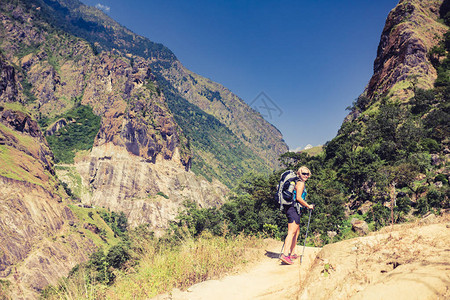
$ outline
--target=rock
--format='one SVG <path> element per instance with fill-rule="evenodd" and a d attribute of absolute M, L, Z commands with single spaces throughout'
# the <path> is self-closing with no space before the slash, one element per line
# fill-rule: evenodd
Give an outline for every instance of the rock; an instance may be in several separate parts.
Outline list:
<path fill-rule="evenodd" d="M 439 165 L 445 162 L 445 159 L 441 158 L 438 154 L 431 154 L 431 162 L 433 166 Z"/>
<path fill-rule="evenodd" d="M 27 113 L 3 108 L 0 111 L 0 140 L 7 151 L 0 158 L 0 165 L 3 173 L 0 177 L 0 231 L 0 238 L 2 245 L 0 264 L 0 277 L 5 277 L 14 272 L 14 276 L 9 278 L 11 282 L 11 290 L 14 300 L 18 294 L 27 296 L 23 299 L 33 299 L 38 298 L 37 292 L 41 290 L 48 284 L 56 284 L 59 277 L 64 276 L 77 264 L 88 259 L 90 253 L 96 248 L 92 241 L 75 234 L 66 235 L 66 227 L 73 223 L 73 216 L 69 208 L 62 203 L 52 162 L 52 155 L 37 124 Z M 59 236 L 67 236 L 63 239 L 54 238 Z M 10 176 L 17 171 L 19 175 Z M 17 161 L 13 165 L 8 161 Z M 70 247 L 64 246 L 68 242 Z"/>
<path fill-rule="evenodd" d="M 5 57 L 0 52 L 0 101 L 9 102 L 16 102 L 14 101 L 24 102 L 19 95 L 18 86 L 17 81 L 18 83 L 18 78 L 14 67 L 6 63 Z"/>
<path fill-rule="evenodd" d="M 356 232 L 360 235 L 366 235 L 369 233 L 369 229 L 368 225 L 365 221 L 354 218 L 351 221 L 352 226 L 352 230 Z"/>
<path fill-rule="evenodd" d="M 437 218 L 435 214 L 431 213 L 429 213 L 425 215 L 420 221 L 421 224 L 430 224 L 435 222 Z"/>
<path fill-rule="evenodd" d="M 408 77 L 413 75 L 419 78 L 417 81 L 421 88 L 427 89 L 432 88 L 437 75 L 436 71 L 430 62 L 428 56 L 428 51 L 437 44 L 438 39 L 434 36 L 442 36 L 448 29 L 438 22 L 439 14 L 433 12 L 438 12 L 442 2 L 402 1 L 390 13 L 386 21 L 381 37 L 377 52 L 377 56 L 374 63 L 374 74 L 366 88 L 367 96 L 371 99 L 388 91 L 395 85 L 402 81 L 412 81 Z M 391 92 L 400 99 L 408 99 L 413 93 L 412 89 L 406 88 L 401 88 Z M 423 28 L 435 34 L 419 34 Z"/>
<path fill-rule="evenodd" d="M 327 231 L 327 236 L 331 239 L 333 239 L 337 234 L 337 232 L 335 231 Z"/>
<path fill-rule="evenodd" d="M 362 215 L 366 214 L 369 210 L 370 212 L 371 206 L 372 208 L 373 203 L 369 201 L 368 201 L 364 203 L 359 207 L 357 212 Z"/>
<path fill-rule="evenodd" d="M 149 162 L 140 157 L 131 154 L 124 148 L 109 143 L 105 145 L 94 147 L 89 155 L 76 163 L 73 172 L 78 172 L 81 178 L 81 186 L 64 175 L 64 171 L 57 170 L 58 176 L 62 181 L 66 182 L 72 190 L 82 190 L 87 191 L 80 195 L 81 201 L 79 205 L 85 207 L 92 205 L 96 207 L 104 207 L 114 211 L 123 211 L 128 219 L 129 225 L 133 228 L 142 224 L 148 223 L 157 235 L 163 233 L 169 221 L 174 220 L 185 199 L 193 201 L 201 207 L 217 207 L 224 203 L 228 188 L 216 180 L 210 183 L 205 179 L 196 175 L 191 171 L 187 171 L 178 159 L 178 148 L 174 152 L 174 158 L 170 160 L 164 159 L 161 154 L 156 157 L 155 163 Z"/>

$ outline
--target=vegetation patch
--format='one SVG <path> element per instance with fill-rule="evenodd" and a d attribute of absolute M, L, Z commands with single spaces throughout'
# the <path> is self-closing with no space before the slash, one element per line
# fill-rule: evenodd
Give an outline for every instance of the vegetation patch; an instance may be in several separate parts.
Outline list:
<path fill-rule="evenodd" d="M 0 278 L 0 298 L 3 299 L 9 299 L 9 294 L 11 283 L 9 280 L 1 280 Z"/>
<path fill-rule="evenodd" d="M 76 230 L 83 232 L 84 235 L 92 240 L 96 245 L 105 249 L 108 249 L 112 246 L 118 244 L 122 239 L 116 235 L 115 228 L 112 228 L 108 222 L 104 220 L 103 216 L 112 214 L 110 212 L 104 209 L 92 208 L 80 207 L 76 205 L 69 205 L 69 207 L 76 216 L 78 220 L 78 222 L 76 226 Z"/>
<path fill-rule="evenodd" d="M 128 233 L 129 242 L 117 244 L 106 251 L 102 249 L 93 254 L 86 264 L 79 265 L 70 272 L 69 277 L 62 280 L 57 285 L 47 287 L 42 293 L 43 299 L 59 299 L 63 298 L 80 299 L 139 299 L 150 298 L 176 288 L 186 289 L 193 284 L 212 278 L 217 278 L 226 273 L 237 269 L 253 260 L 257 251 L 264 244 L 261 239 L 250 236 L 214 236 L 206 231 L 195 240 L 186 231 L 183 240 L 172 239 L 170 232 L 163 238 L 155 238 L 152 232 L 145 226 L 141 226 Z"/>
<path fill-rule="evenodd" d="M 63 182 L 64 188 L 69 195 L 74 199 L 82 199 L 83 195 L 90 194 L 92 193 L 84 184 L 83 186 L 81 175 L 77 172 L 76 167 L 72 166 L 64 166 L 56 165 L 55 168 L 57 175 Z"/>
<path fill-rule="evenodd" d="M 165 194 L 163 192 L 159 192 L 156 194 L 166 199 L 169 199 L 169 197 Z"/>
<path fill-rule="evenodd" d="M 70 119 L 74 119 L 75 121 L 58 130 L 54 135 L 45 137 L 47 140 L 54 154 L 56 163 L 73 163 L 76 152 L 82 150 L 88 150 L 92 148 L 96 134 L 97 134 L 100 128 L 101 121 L 101 117 L 97 116 L 93 113 L 92 108 L 87 106 L 78 106 L 70 110 L 64 114 L 56 117 L 52 121 L 62 118 Z M 51 124 L 50 120 L 42 120 L 41 126 Z"/>

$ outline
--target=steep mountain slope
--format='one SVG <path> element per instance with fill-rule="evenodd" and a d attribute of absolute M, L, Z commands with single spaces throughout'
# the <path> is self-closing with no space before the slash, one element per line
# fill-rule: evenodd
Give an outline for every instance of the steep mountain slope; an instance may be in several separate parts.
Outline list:
<path fill-rule="evenodd" d="M 266 122 L 261 116 L 225 87 L 208 79 L 202 77 L 186 69 L 179 61 L 167 62 L 157 60 L 151 63 L 158 75 L 159 80 L 167 96 L 169 106 L 174 113 L 177 121 L 192 141 L 194 156 L 193 170 L 208 177 L 212 176 L 222 178 L 227 183 L 233 183 L 228 178 L 234 179 L 249 170 L 264 171 L 278 166 L 278 156 L 287 151 L 287 147 L 283 140 L 280 132 L 274 127 Z M 211 129 L 212 123 L 217 129 Z M 206 135 L 202 133 L 212 131 Z M 191 125 L 198 124 L 197 128 Z M 212 140 L 207 136 L 213 136 Z M 200 134 L 198 128 L 202 129 Z"/>
<path fill-rule="evenodd" d="M 75 0 L 61 0 L 57 1 L 47 0 L 35 0 L 34 5 L 40 7 L 41 13 L 47 22 L 72 34 L 83 38 L 90 42 L 97 51 L 118 49 L 122 52 L 139 56 L 150 59 L 152 66 L 160 84 L 167 97 L 168 104 L 178 122 L 191 141 L 195 157 L 192 163 L 194 171 L 209 178 L 218 176 L 225 183 L 229 185 L 234 182 L 239 175 L 250 170 L 267 171 L 276 167 L 278 156 L 288 149 L 282 138 L 281 133 L 235 95 L 221 85 L 204 78 L 185 69 L 172 52 L 164 46 L 152 42 L 131 32 L 110 18 L 98 9 L 86 6 Z M 217 141 L 200 138 L 193 133 L 192 124 L 199 122 L 199 114 L 203 119 L 207 118 L 218 125 L 221 138 Z M 217 147 L 211 148 L 215 143 L 236 145 L 241 151 L 235 151 L 231 157 L 227 152 L 229 147 Z M 183 109 L 190 105 L 184 103 L 180 106 L 180 102 L 187 102 L 195 105 L 190 108 L 191 113 L 187 115 Z M 202 130 L 206 129 L 208 125 L 199 124 Z M 234 170 L 229 168 L 230 164 L 237 164 Z M 249 163 L 239 164 L 240 159 Z M 207 137 L 215 133 L 206 133 Z M 222 164 L 218 169 L 217 163 Z M 186 121 L 184 125 L 182 120 Z"/>
<path fill-rule="evenodd" d="M 443 1 L 436 0 L 434 1 L 401 1 L 388 15 L 382 34 L 374 64 L 374 73 L 367 88 L 367 96 L 372 99 L 381 96 L 388 96 L 405 100 L 413 96 L 413 89 L 417 87 L 425 89 L 432 89 L 437 74 L 430 61 L 428 54 L 432 47 L 436 45 L 447 30 L 447 26 L 438 21 L 440 7 Z"/>
<path fill-rule="evenodd" d="M 365 91 L 353 104 L 336 137 L 325 146 L 323 166 L 336 172 L 335 180 L 343 184 L 347 192 L 346 207 L 348 213 L 359 211 L 367 222 L 373 222 L 377 228 L 392 222 L 401 222 L 410 218 L 410 213 L 423 214 L 429 211 L 438 211 L 449 207 L 449 182 L 450 171 L 448 167 L 450 148 L 450 87 L 449 0 L 431 1 L 402 1 L 389 13 L 380 41 L 374 65 L 374 73 Z"/>
<path fill-rule="evenodd" d="M 35 298 L 37 292 L 50 283 L 56 283 L 58 277 L 66 275 L 75 264 L 86 259 L 91 252 L 96 249 L 92 241 L 77 233 L 69 234 L 68 223 L 76 223 L 76 218 L 69 207 L 62 202 L 67 197 L 61 189 L 53 167 L 53 156 L 37 124 L 21 105 L 10 101 L 21 99 L 20 87 L 17 83 L 18 77 L 11 65 L 7 64 L 4 57 L 0 55 L 1 84 L 0 89 L 0 159 L 0 278 L 5 278 L 9 281 L 1 281 L 2 285 L 8 282 L 11 297 Z M 5 296 L 0 287 L 0 297 Z M 60 237 L 67 233 L 67 238 Z"/>
<path fill-rule="evenodd" d="M 2 2 L 1 15 L 3 25 L 1 47 L 7 59 L 15 65 L 20 83 L 19 88 L 28 94 L 22 102 L 32 111 L 48 134 L 47 139 L 55 152 L 57 162 L 64 163 L 76 162 L 76 167 L 69 167 L 69 174 L 64 174 L 78 180 L 68 182 L 72 189 L 87 192 L 78 196 L 86 203 L 126 212 L 132 226 L 150 222 L 155 229 L 165 229 L 168 221 L 174 218 L 183 200 L 194 201 L 205 207 L 223 203 L 227 188 L 216 180 L 211 179 L 212 183 L 190 172 L 191 154 L 187 139 L 176 122 L 151 71 L 149 60 L 130 54 L 126 56 L 118 51 L 95 53 L 90 44 L 51 26 L 41 15 L 41 8 L 28 2 L 8 1 Z"/>

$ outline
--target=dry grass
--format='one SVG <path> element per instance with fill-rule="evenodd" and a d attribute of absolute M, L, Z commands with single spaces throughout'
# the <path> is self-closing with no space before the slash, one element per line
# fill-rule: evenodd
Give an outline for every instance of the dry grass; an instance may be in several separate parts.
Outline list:
<path fill-rule="evenodd" d="M 144 239 L 136 240 L 133 246 L 135 258 L 138 264 L 129 267 L 124 271 L 117 272 L 115 283 L 109 287 L 93 282 L 89 282 L 87 274 L 82 272 L 76 276 L 61 281 L 61 286 L 58 291 L 53 293 L 48 299 L 146 299 L 162 293 L 170 292 L 174 288 L 185 289 L 196 283 L 213 278 L 218 278 L 230 272 L 238 270 L 257 257 L 263 257 L 254 253 L 261 251 L 263 243 L 262 239 L 256 237 L 240 236 L 229 238 L 221 236 L 213 236 L 206 232 L 198 239 L 187 238 L 181 245 L 175 247 L 166 242 L 161 245 L 161 241 Z"/>

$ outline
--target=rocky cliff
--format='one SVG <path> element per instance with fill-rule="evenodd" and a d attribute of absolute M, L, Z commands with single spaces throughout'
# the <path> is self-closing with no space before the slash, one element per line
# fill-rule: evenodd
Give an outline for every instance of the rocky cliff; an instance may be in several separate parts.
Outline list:
<path fill-rule="evenodd" d="M 96 149 L 123 147 L 127 151 L 108 152 L 107 157 L 115 160 L 114 154 L 119 153 L 120 158 L 131 161 L 139 159 L 150 167 L 154 166 L 159 155 L 163 160 L 173 161 L 175 152 L 180 173 L 187 172 L 190 166 L 190 150 L 187 145 L 187 140 L 174 120 L 173 116 L 167 106 L 165 98 L 152 74 L 148 60 L 132 55 L 125 56 L 117 51 L 95 54 L 92 48 L 87 42 L 53 29 L 32 11 L 26 10 L 25 6 L 9 4 L 5 4 L 2 18 L 4 27 L 2 43 L 2 48 L 10 60 L 18 66 L 22 81 L 22 87 L 26 82 L 29 86 L 29 92 L 36 100 L 28 98 L 27 107 L 42 121 L 58 119 L 59 120 L 49 125 L 47 132 L 58 133 L 56 129 L 63 130 L 63 121 L 58 118 L 61 113 L 79 105 L 92 107 L 94 114 L 102 116 L 100 127 L 94 142 Z M 94 179 L 85 181 L 89 189 L 93 189 L 93 199 L 103 198 L 94 194 L 100 187 L 90 186 Z M 225 188 L 220 188 L 219 200 L 209 199 L 209 203 L 223 202 Z M 124 181 L 121 186 L 129 186 L 130 191 L 135 189 L 132 182 Z M 102 205 L 109 207 L 108 201 L 115 202 L 111 197 L 103 199 Z M 6 75 L 13 76 L 13 69 L 4 68 Z M 92 154 L 93 165 L 96 165 L 99 156 Z M 189 199 L 203 199 L 203 195 L 196 195 Z M 116 197 L 125 198 L 129 195 L 124 193 Z M 98 178 L 102 173 L 98 171 L 96 180 L 104 180 Z M 133 173 L 137 170 L 131 169 L 127 171 Z M 114 209 L 123 210 L 114 205 Z M 86 200 L 94 205 L 93 200 Z M 18 49 L 20 45 L 26 49 Z M 81 120 L 71 120 L 76 123 Z M 165 216 L 166 221 L 171 217 Z M 138 221 L 131 218 L 133 223 Z"/>
<path fill-rule="evenodd" d="M 222 86 L 187 70 L 170 50 L 160 44 L 154 43 L 146 38 L 137 35 L 119 24 L 98 9 L 84 5 L 77 0 L 64 0 L 52 1 L 34 0 L 32 6 L 40 8 L 40 15 L 50 24 L 74 35 L 83 38 L 92 44 L 96 51 L 111 51 L 115 49 L 127 55 L 138 56 L 150 60 L 154 75 L 158 78 L 158 83 L 166 95 L 167 102 L 178 124 L 192 142 L 190 146 L 194 156 L 192 161 L 193 171 L 209 178 L 215 177 L 230 186 L 236 182 L 236 178 L 249 171 L 254 170 L 266 172 L 278 167 L 278 156 L 288 150 L 280 132 L 273 126 L 264 120 L 261 115 L 249 107 L 238 97 Z M 191 127 L 202 119 L 195 118 L 200 114 L 209 121 L 220 124 L 210 133 L 200 127 L 207 139 L 196 136 L 195 131 Z M 223 138 L 217 143 L 234 144 L 229 147 L 211 147 L 215 138 L 209 135 L 217 135 L 217 131 L 221 131 Z M 190 103 L 194 111 L 190 110 L 190 114 L 183 114 L 182 110 L 186 108 L 185 104 L 180 105 L 180 101 Z M 236 147 L 240 148 L 231 155 L 226 152 Z M 236 165 L 234 169 L 229 167 L 230 164 Z M 229 157 L 236 157 L 236 162 Z M 222 167 L 217 168 L 218 162 Z"/>
<path fill-rule="evenodd" d="M 86 260 L 90 252 L 96 248 L 92 241 L 76 234 L 70 235 L 64 240 L 58 237 L 67 231 L 68 222 L 72 222 L 76 219 L 72 212 L 63 202 L 65 195 L 60 189 L 53 166 L 53 156 L 36 122 L 26 111 L 22 106 L 14 102 L 21 88 L 16 79 L 14 68 L 5 63 L 5 59 L 0 54 L 1 92 L 2 102 L 0 102 L 0 261 L 0 278 L 7 279 L 10 284 L 8 295 L 16 299 L 29 298 L 35 298 L 40 290 L 50 283 L 56 283 L 58 277 L 65 276 L 74 265 L 81 261 Z M 0 292 L 0 297 L 6 296 Z"/>
<path fill-rule="evenodd" d="M 425 89 L 431 89 L 437 76 L 436 71 L 430 61 L 428 53 L 433 46 L 437 45 L 447 28 L 444 24 L 438 21 L 439 15 L 439 10 L 443 0 L 424 1 L 420 0 L 402 0 L 388 15 L 381 37 L 377 52 L 377 56 L 374 63 L 374 72 L 366 90 L 367 95 L 371 100 L 383 96 L 391 96 L 401 100 L 408 100 L 413 94 L 413 89 L 417 87 Z"/>
<path fill-rule="evenodd" d="M 48 284 L 55 284 L 60 276 L 65 276 L 78 263 L 86 260 L 97 247 L 105 243 L 96 230 L 93 234 L 88 228 L 95 228 L 74 213 L 74 209 L 55 174 L 53 155 L 36 120 L 53 136 L 58 136 L 71 125 L 85 122 L 84 118 L 60 118 L 64 113 L 76 107 L 91 107 L 94 114 L 103 116 L 93 144 L 93 151 L 76 160 L 78 164 L 70 167 L 77 178 L 83 178 L 80 195 L 89 204 L 126 212 L 132 226 L 149 222 L 156 230 L 166 228 L 168 220 L 173 219 L 184 200 L 195 201 L 204 206 L 216 206 L 223 202 L 227 188 L 217 182 L 211 183 L 189 172 L 191 154 L 182 131 L 177 125 L 152 74 L 148 60 L 134 56 L 124 56 L 119 51 L 103 52 L 97 55 L 89 43 L 52 27 L 41 18 L 37 6 L 28 7 L 28 2 L 6 1 L 1 3 L 0 59 L 0 258 L 1 298 L 6 284 L 8 295 L 14 298 L 36 298 L 38 292 Z M 58 167 L 61 178 L 65 179 L 64 167 Z M 70 187 L 79 188 L 68 179 Z M 108 232 L 109 228 L 99 220 Z"/>

